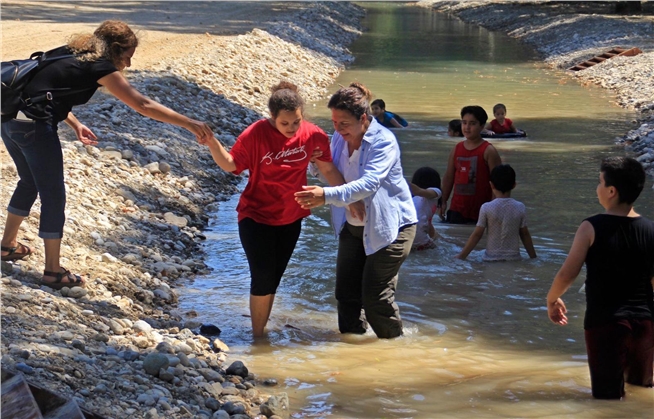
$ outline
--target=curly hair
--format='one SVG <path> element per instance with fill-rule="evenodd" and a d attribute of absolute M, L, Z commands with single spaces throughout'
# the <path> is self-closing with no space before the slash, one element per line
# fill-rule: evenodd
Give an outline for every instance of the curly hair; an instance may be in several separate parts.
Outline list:
<path fill-rule="evenodd" d="M 106 20 L 91 34 L 87 34 L 75 35 L 69 40 L 67 45 L 73 52 L 77 56 L 80 61 L 94 61 L 104 57 L 117 66 L 120 64 L 122 54 L 129 49 L 137 47 L 139 42 L 136 35 L 127 24 L 121 21 L 113 20 Z"/>
<path fill-rule="evenodd" d="M 284 110 L 287 111 L 295 111 L 300 108 L 303 112 L 304 101 L 298 92 L 298 87 L 293 83 L 286 81 L 282 81 L 271 88 L 272 93 L 268 102 L 268 107 L 273 119 L 277 117 L 280 111 Z"/>
<path fill-rule="evenodd" d="M 328 109 L 335 109 L 349 111 L 354 117 L 358 119 L 365 114 L 369 115 L 371 113 L 370 108 L 370 102 L 372 95 L 370 91 L 362 84 L 357 82 L 353 82 L 348 87 L 344 87 L 338 90 L 331 98 L 328 103 Z"/>

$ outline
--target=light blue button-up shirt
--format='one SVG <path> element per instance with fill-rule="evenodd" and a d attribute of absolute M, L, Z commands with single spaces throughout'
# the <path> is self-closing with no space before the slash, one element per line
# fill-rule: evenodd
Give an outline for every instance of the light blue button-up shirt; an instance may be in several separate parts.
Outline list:
<path fill-rule="evenodd" d="M 403 175 L 400 157 L 400 149 L 394 134 L 373 119 L 364 136 L 360 150 L 359 167 L 359 178 L 340 186 L 324 188 L 325 201 L 332 206 L 332 224 L 337 236 L 346 222 L 346 205 L 361 200 L 365 203 L 364 247 L 366 255 L 370 255 L 387 246 L 396 240 L 401 227 L 418 222 L 409 187 Z M 332 137 L 331 146 L 333 162 L 342 173 L 347 162 L 341 160 L 343 148 L 348 144 L 339 133 L 335 132 Z"/>

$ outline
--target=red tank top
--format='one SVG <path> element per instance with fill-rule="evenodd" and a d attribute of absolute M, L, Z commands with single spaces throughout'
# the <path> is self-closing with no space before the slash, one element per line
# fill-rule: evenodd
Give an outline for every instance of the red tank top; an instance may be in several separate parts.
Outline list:
<path fill-rule="evenodd" d="M 455 148 L 454 162 L 455 166 L 455 172 L 453 192 L 450 209 L 458 212 L 467 218 L 477 220 L 479 216 L 480 207 L 485 203 L 492 199 L 492 190 L 489 183 L 490 173 L 488 165 L 483 156 L 486 148 L 491 144 L 484 140 L 479 146 L 472 150 L 467 150 L 464 146 L 464 142 L 458 143 Z"/>

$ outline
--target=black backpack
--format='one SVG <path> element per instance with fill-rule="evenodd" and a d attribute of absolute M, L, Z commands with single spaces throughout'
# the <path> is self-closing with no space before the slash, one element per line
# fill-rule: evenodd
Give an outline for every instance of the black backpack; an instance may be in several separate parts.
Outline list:
<path fill-rule="evenodd" d="M 46 52 L 36 52 L 30 55 L 30 59 L 6 61 L 1 62 L 1 111 L 2 123 L 15 118 L 18 112 L 34 104 L 46 101 L 51 101 L 53 97 L 51 92 L 47 92 L 38 96 L 30 97 L 24 94 L 24 89 L 29 83 L 38 71 L 48 64 L 60 59 L 74 57 L 70 54 L 47 57 L 53 50 Z M 67 95 L 78 92 L 81 90 L 70 89 L 57 92 L 57 96 Z"/>

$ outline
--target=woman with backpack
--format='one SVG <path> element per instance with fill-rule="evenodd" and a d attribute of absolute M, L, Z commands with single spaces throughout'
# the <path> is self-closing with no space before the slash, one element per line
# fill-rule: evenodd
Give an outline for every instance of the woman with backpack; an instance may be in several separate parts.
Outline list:
<path fill-rule="evenodd" d="M 2 123 L 1 132 L 2 139 L 15 164 L 20 179 L 7 208 L 7 216 L 1 244 L 1 260 L 23 259 L 32 253 L 33 249 L 17 241 L 19 227 L 29 212 L 38 194 L 41 200 L 41 211 L 39 235 L 44 241 L 45 259 L 45 269 L 40 284 L 56 289 L 75 286 L 85 286 L 85 280 L 59 265 L 60 249 L 65 217 L 64 212 L 66 202 L 63 169 L 63 157 L 57 130 L 58 123 L 64 121 L 73 129 L 78 139 L 85 145 L 96 145 L 96 137 L 90 129 L 78 121 L 71 112 L 73 107 L 88 102 L 99 87 L 103 86 L 118 99 L 141 114 L 150 118 L 182 127 L 194 134 L 200 143 L 204 143 L 214 136 L 207 124 L 184 116 L 142 95 L 126 79 L 120 71 L 131 65 L 131 59 L 138 45 L 138 39 L 128 25 L 120 21 L 105 21 L 93 33 L 76 36 L 66 45 L 50 52 L 49 56 L 68 55 L 72 56 L 52 61 L 38 71 L 23 92 L 29 97 L 48 95 L 48 100 L 26 107 L 13 119 Z"/>

